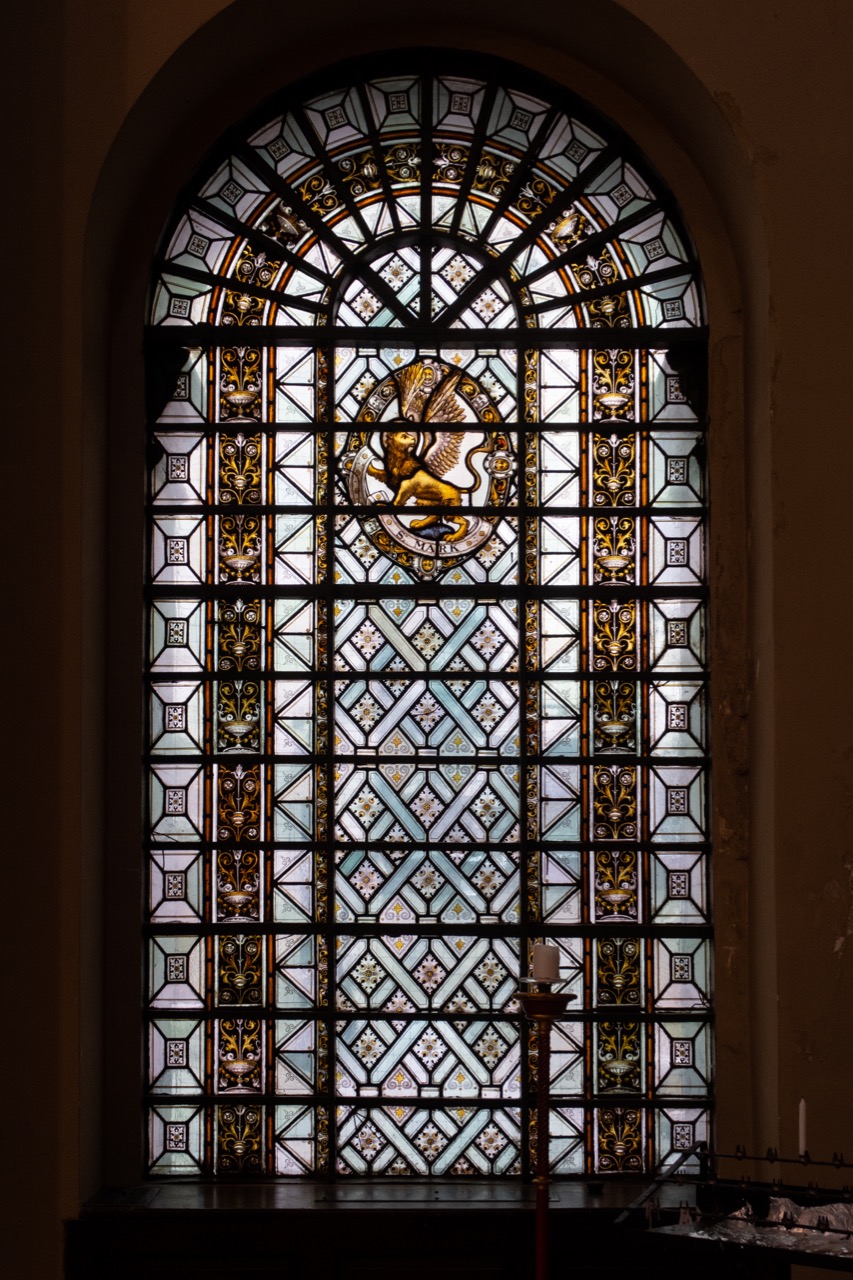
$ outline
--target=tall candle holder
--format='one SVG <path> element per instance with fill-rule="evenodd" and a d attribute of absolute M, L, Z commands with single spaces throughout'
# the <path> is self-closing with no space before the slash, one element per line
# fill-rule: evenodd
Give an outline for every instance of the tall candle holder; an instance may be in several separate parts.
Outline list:
<path fill-rule="evenodd" d="M 520 980 L 519 1001 L 526 1018 L 536 1025 L 538 1057 L 537 1090 L 537 1147 L 534 1183 L 536 1190 L 535 1213 L 535 1280 L 548 1280 L 548 1218 L 550 1178 L 549 1164 L 550 1040 L 552 1024 L 564 1014 L 569 1003 L 575 996 L 551 988 L 564 986 L 564 982 L 545 980 L 536 973 L 550 971 L 534 964 L 534 977 Z M 537 990 L 524 990 L 534 986 Z M 553 976 L 558 978 L 558 969 Z"/>

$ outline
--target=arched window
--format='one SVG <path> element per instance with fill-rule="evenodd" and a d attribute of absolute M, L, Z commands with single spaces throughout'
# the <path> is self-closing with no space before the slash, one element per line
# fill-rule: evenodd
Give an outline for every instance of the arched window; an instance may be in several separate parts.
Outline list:
<path fill-rule="evenodd" d="M 711 1092 L 704 552 L 704 325 L 699 267 L 671 196 L 624 136 L 564 90 L 507 64 L 438 52 L 346 68 L 283 96 L 228 139 L 183 196 L 155 263 L 147 331 L 151 462 L 148 624 L 146 1107 L 150 1174 L 515 1175 L 531 1168 L 536 1060 L 513 996 L 535 940 L 557 943 L 575 1001 L 553 1039 L 552 1163 L 557 1174 L 643 1173 L 709 1135 Z"/>

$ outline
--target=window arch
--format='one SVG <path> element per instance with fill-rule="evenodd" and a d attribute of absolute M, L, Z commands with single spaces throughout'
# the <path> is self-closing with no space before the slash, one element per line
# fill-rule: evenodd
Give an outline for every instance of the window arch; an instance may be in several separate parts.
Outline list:
<path fill-rule="evenodd" d="M 704 551 L 704 322 L 699 268 L 671 197 L 624 136 L 563 90 L 505 63 L 439 53 L 341 69 L 268 105 L 204 165 L 166 232 L 154 270 L 147 332 L 151 455 L 148 656 L 147 1124 L 150 1174 L 520 1175 L 530 1167 L 536 1062 L 513 999 L 533 941 L 555 941 L 576 1000 L 553 1043 L 552 1161 L 558 1174 L 641 1173 L 708 1136 L 711 1095 Z"/>

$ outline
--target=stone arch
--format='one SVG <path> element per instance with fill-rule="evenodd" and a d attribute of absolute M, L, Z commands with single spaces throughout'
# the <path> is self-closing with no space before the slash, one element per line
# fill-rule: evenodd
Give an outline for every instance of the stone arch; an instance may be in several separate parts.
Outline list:
<path fill-rule="evenodd" d="M 594 22 L 579 9 L 566 21 L 565 7 L 547 6 L 522 20 L 495 4 L 483 7 L 482 23 L 462 23 L 432 7 L 433 23 L 442 25 L 441 43 L 504 54 L 568 83 L 630 132 L 678 195 L 705 265 L 711 333 L 711 414 L 719 440 L 710 468 L 716 504 L 711 540 L 718 614 L 714 638 L 718 706 L 714 731 L 719 761 L 715 804 L 725 862 L 717 896 L 733 902 L 745 888 L 739 863 L 748 806 L 742 784 L 726 766 L 743 767 L 744 730 L 731 731 L 745 685 L 746 630 L 721 625 L 720 614 L 745 618 L 747 594 L 742 555 L 744 540 L 743 486 L 722 477 L 742 474 L 747 404 L 756 423 L 766 422 L 767 387 L 743 376 L 743 350 L 762 351 L 766 344 L 761 237 L 746 164 L 707 94 L 668 47 L 616 3 L 598 7 Z M 90 311 L 86 319 L 87 366 L 96 371 L 110 364 L 110 421 L 97 403 L 91 413 L 94 436 L 136 421 L 142 379 L 132 334 L 144 297 L 143 261 L 184 175 L 222 129 L 267 91 L 346 50 L 403 46 L 418 39 L 416 22 L 407 30 L 396 20 L 383 29 L 384 8 L 375 5 L 368 28 L 357 23 L 342 4 L 337 35 L 325 25 L 319 46 L 312 14 L 299 12 L 283 31 L 277 24 L 275 5 L 237 3 L 228 7 L 182 46 L 152 81 L 122 129 L 100 179 L 90 215 L 89 248 Z M 740 953 L 732 975 L 720 977 L 720 1019 L 731 1027 L 732 1062 L 720 1061 L 720 1097 L 729 1089 L 733 1116 L 741 1115 L 733 1064 L 748 1048 L 748 986 L 762 980 Z M 110 588 L 113 643 L 109 684 L 121 686 L 130 669 L 124 657 L 136 624 L 121 599 L 130 566 L 138 564 L 138 535 L 129 530 L 113 542 Z M 110 1128 L 136 1093 L 136 1060 L 134 1052 L 107 1044 Z M 108 807 L 108 829 L 131 836 L 126 801 L 136 790 L 135 761 L 119 756 L 111 764 L 110 795 L 123 798 L 124 815 Z M 118 509 L 133 495 L 135 482 L 133 437 L 129 431 L 114 448 L 113 501 Z M 136 1165 L 136 1133 L 118 1123 L 119 1138 L 107 1146 L 109 1176 L 127 1179 Z M 766 477 L 758 469 L 749 479 L 759 548 L 766 508 Z M 122 938 L 123 927 L 107 922 L 107 932 L 129 973 L 135 972 L 135 940 Z M 134 896 L 134 872 L 127 867 L 108 890 L 111 902 L 129 902 Z M 115 326 L 108 343 L 98 321 L 109 295 L 114 301 Z M 132 694 L 112 712 L 125 724 L 138 716 Z M 736 938 L 747 926 L 741 902 L 725 925 Z M 252 56 L 245 32 L 264 32 L 264 54 Z M 739 831 L 725 863 L 726 830 Z M 758 788 L 751 801 L 761 811 L 769 799 Z M 752 596 L 753 613 L 760 616 L 760 581 Z M 187 135 L 183 156 L 172 140 Z M 759 712 L 766 727 L 772 710 Z M 702 156 L 697 169 L 689 152 Z"/>

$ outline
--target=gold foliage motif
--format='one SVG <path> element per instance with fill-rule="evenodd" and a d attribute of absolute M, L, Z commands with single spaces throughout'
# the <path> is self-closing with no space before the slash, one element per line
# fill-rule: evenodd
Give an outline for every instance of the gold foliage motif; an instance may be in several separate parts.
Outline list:
<path fill-rule="evenodd" d="M 539 352 L 534 350 L 526 350 L 524 354 L 524 420 L 528 423 L 538 423 L 539 417 L 538 399 L 539 381 Z M 537 500 L 535 496 L 530 500 L 534 502 Z"/>
<path fill-rule="evenodd" d="M 321 841 L 327 839 L 328 829 L 328 811 L 329 805 L 328 782 L 328 771 L 320 764 L 315 771 L 315 831 L 317 840 Z"/>
<path fill-rule="evenodd" d="M 435 148 L 435 164 L 433 178 L 433 182 L 448 184 L 458 184 L 463 177 L 469 156 L 469 149 L 456 143 L 438 142 Z"/>
<path fill-rule="evenodd" d="M 631 350 L 613 349 L 593 351 L 592 387 L 593 399 L 593 416 L 597 419 L 631 418 L 633 409 L 634 387 L 634 358 Z"/>
<path fill-rule="evenodd" d="M 615 584 L 634 581 L 635 558 L 635 522 L 631 516 L 597 516 L 594 521 L 593 551 L 595 579 L 597 583 Z"/>
<path fill-rule="evenodd" d="M 218 669 L 223 672 L 236 671 L 258 671 L 261 665 L 261 605 L 259 600 L 219 601 L 218 654 Z"/>
<path fill-rule="evenodd" d="M 247 1105 L 235 1106 L 218 1106 L 218 1146 L 219 1150 L 218 1169 L 224 1173 L 238 1172 L 263 1173 L 262 1136 L 262 1110 L 258 1107 Z"/>
<path fill-rule="evenodd" d="M 595 300 L 590 303 L 588 309 L 592 328 L 622 328 L 629 327 L 631 323 L 630 314 L 625 293 L 616 295 L 609 295 Z"/>
<path fill-rule="evenodd" d="M 316 398 L 318 418 L 320 422 L 327 422 L 329 418 L 329 365 L 327 351 L 320 347 L 317 351 L 316 366 Z"/>
<path fill-rule="evenodd" d="M 329 1086 L 329 1031 L 328 1024 L 322 1019 L 316 1023 L 317 1039 L 317 1088 L 320 1093 L 327 1093 Z"/>
<path fill-rule="evenodd" d="M 584 290 L 610 285 L 619 279 L 618 270 L 608 250 L 605 248 L 597 259 L 590 254 L 582 264 L 572 264 L 572 271 L 580 288 Z"/>
<path fill-rule="evenodd" d="M 237 279 L 244 285 L 250 284 L 269 287 L 281 265 L 280 261 L 270 261 L 264 252 L 255 252 L 247 242 L 238 262 L 235 272 Z"/>
<path fill-rule="evenodd" d="M 540 607 L 538 601 L 533 600 L 526 603 L 525 611 L 524 632 L 525 665 L 527 670 L 533 671 L 538 670 L 540 643 L 539 633 L 540 619 Z"/>
<path fill-rule="evenodd" d="M 235 268 L 235 276 L 243 290 L 226 290 L 224 308 L 220 323 L 231 326 L 256 326 L 260 323 L 266 303 L 264 298 L 245 292 L 246 287 L 252 286 L 269 287 L 282 263 L 269 260 L 264 252 L 254 252 L 247 243 Z"/>
<path fill-rule="evenodd" d="M 259 919 L 259 894 L 260 872 L 259 855 L 257 850 L 228 849 L 218 851 L 216 858 L 217 912 L 219 920 L 234 918 L 252 920 Z"/>
<path fill-rule="evenodd" d="M 329 1146 L 329 1111 L 327 1107 L 319 1106 L 316 1113 L 316 1146 L 315 1150 L 316 1170 L 318 1174 L 327 1173 L 330 1165 Z M 328 1084 L 323 1088 L 328 1089 Z"/>
<path fill-rule="evenodd" d="M 594 685 L 594 697 L 595 751 L 636 751 L 635 719 L 635 686 L 629 682 L 611 681 L 597 681 Z"/>
<path fill-rule="evenodd" d="M 218 809 L 217 838 L 219 842 L 240 845 L 258 844 L 260 836 L 260 807 L 261 793 L 259 764 L 248 767 L 238 764 L 231 770 L 220 765 L 218 773 L 219 804 Z"/>
<path fill-rule="evenodd" d="M 488 152 L 484 151 L 477 166 L 472 185 L 475 190 L 482 191 L 494 196 L 499 196 L 505 191 L 518 166 L 517 160 L 496 152 Z"/>
<path fill-rule="evenodd" d="M 529 1079 L 531 1088 L 535 1089 L 538 1083 L 539 1065 L 539 1046 L 538 1031 L 536 1025 L 532 1023 L 527 1027 L 527 1050 Z"/>
<path fill-rule="evenodd" d="M 221 321 L 222 325 L 255 327 L 260 324 L 265 305 L 265 299 L 242 292 L 226 290 L 224 307 Z"/>
<path fill-rule="evenodd" d="M 408 185 L 420 183 L 420 156 L 417 143 L 402 143 L 394 146 L 385 152 L 384 161 L 388 173 L 392 181 Z"/>
<path fill-rule="evenodd" d="M 594 626 L 593 637 L 593 669 L 631 670 L 636 667 L 636 607 L 634 601 L 620 602 L 614 600 L 609 602 L 595 601 L 593 613 Z"/>
<path fill-rule="evenodd" d="M 324 936 L 320 935 L 317 939 L 317 1003 L 322 1006 L 328 1003 L 329 996 L 329 965 L 328 942 Z"/>
<path fill-rule="evenodd" d="M 640 943 L 634 939 L 618 939 L 608 938 L 597 941 L 597 999 L 599 1005 L 621 1005 L 638 1006 L 640 999 Z"/>
<path fill-rule="evenodd" d="M 261 349 L 250 347 L 222 348 L 220 356 L 220 413 L 223 420 L 234 419 L 257 419 L 260 415 L 260 403 L 262 387 Z"/>
<path fill-rule="evenodd" d="M 550 205 L 557 193 L 556 189 L 552 186 L 541 176 L 534 174 L 528 182 L 522 186 L 514 203 L 514 207 L 529 217 L 537 216 Z"/>
<path fill-rule="evenodd" d="M 305 204 L 309 206 L 312 212 L 321 215 L 326 215 L 341 207 L 341 202 L 334 188 L 322 174 L 315 174 L 298 187 L 298 193 Z"/>
<path fill-rule="evenodd" d="M 597 850 L 594 856 L 594 899 L 596 920 L 602 920 L 615 917 L 637 920 L 638 915 L 638 899 L 637 895 L 638 879 L 636 850 Z"/>
<path fill-rule="evenodd" d="M 633 436 L 619 436 L 614 433 L 609 436 L 595 435 L 593 439 L 593 503 L 597 506 L 633 505 L 635 498 L 635 444 Z"/>
<path fill-rule="evenodd" d="M 261 707 L 260 686 L 256 681 L 221 681 L 218 691 L 217 749 L 222 751 L 237 749 L 245 751 L 258 751 L 260 744 L 259 724 Z"/>
<path fill-rule="evenodd" d="M 541 902 L 543 891 L 543 886 L 541 882 L 542 872 L 542 855 L 536 850 L 528 851 L 527 871 L 527 892 L 528 916 L 531 921 L 538 921 L 541 917 Z"/>
<path fill-rule="evenodd" d="M 526 823 L 528 838 L 533 839 L 537 838 L 539 827 L 539 788 L 538 769 L 531 766 L 527 771 L 525 804 L 526 812 Z"/>
<path fill-rule="evenodd" d="M 227 515 L 220 518 L 219 534 L 220 575 L 224 582 L 259 582 L 262 526 L 259 516 Z"/>
<path fill-rule="evenodd" d="M 262 1001 L 262 977 L 261 973 L 262 941 L 260 937 L 252 935 L 222 935 L 219 939 L 219 984 L 218 997 L 220 1005 L 259 1005 Z"/>
<path fill-rule="evenodd" d="M 538 1150 L 538 1114 L 536 1108 L 531 1108 L 528 1121 L 529 1160 L 531 1169 L 537 1168 Z"/>
<path fill-rule="evenodd" d="M 328 543 L 326 517 L 318 517 L 316 524 L 316 566 L 315 581 L 318 586 L 326 581 L 328 569 Z"/>
<path fill-rule="evenodd" d="M 528 518 L 524 523 L 525 538 L 524 545 L 524 564 L 525 572 L 524 579 L 526 584 L 533 585 L 538 583 L 539 521 L 534 518 Z"/>
<path fill-rule="evenodd" d="M 319 435 L 315 443 L 316 454 L 315 467 L 315 485 L 317 502 L 321 504 L 325 502 L 328 482 L 328 441 L 326 435 Z"/>
<path fill-rule="evenodd" d="M 315 687 L 315 750 L 319 752 L 324 752 L 327 746 L 329 725 L 327 699 L 327 689 L 325 684 L 321 683 Z"/>
<path fill-rule="evenodd" d="M 538 500 L 539 459 L 540 455 L 538 435 L 531 433 L 527 436 L 524 459 L 525 477 L 525 483 L 527 491 L 527 499 L 531 505 L 537 504 Z"/>
<path fill-rule="evenodd" d="M 356 155 L 343 158 L 337 163 L 343 179 L 352 194 L 357 196 L 381 187 L 381 181 L 378 168 L 373 153 L 368 149 Z"/>
<path fill-rule="evenodd" d="M 219 474 L 219 500 L 224 504 L 257 504 L 261 502 L 261 435 L 245 436 L 241 431 L 235 435 L 221 435 L 219 446 L 220 461 Z"/>
<path fill-rule="evenodd" d="M 318 923 L 325 923 L 328 919 L 328 877 L 326 853 L 317 850 L 314 855 L 314 874 L 313 878 L 315 903 L 315 917 Z"/>
<path fill-rule="evenodd" d="M 601 840 L 629 840 L 637 838 L 636 770 L 635 766 L 596 765 L 593 772 L 594 785 L 593 789 L 594 837 Z"/>
<path fill-rule="evenodd" d="M 531 684 L 527 686 L 526 697 L 526 714 L 525 718 L 526 726 L 527 750 L 532 754 L 538 754 L 540 747 L 540 729 L 541 721 L 539 711 L 539 706 L 541 693 L 537 684 Z"/>
<path fill-rule="evenodd" d="M 262 1025 L 259 1019 L 238 1019 L 230 1018 L 219 1021 L 219 1045 L 218 1086 L 221 1091 L 239 1092 L 258 1091 L 261 1086 L 261 1043 Z"/>
<path fill-rule="evenodd" d="M 599 1092 L 637 1092 L 640 1088 L 640 1027 L 636 1022 L 600 1022 L 598 1030 L 598 1050 L 597 1059 Z"/>
<path fill-rule="evenodd" d="M 326 671 L 328 667 L 328 638 L 329 634 L 328 619 L 328 607 L 327 602 L 321 599 L 317 601 L 316 610 L 317 623 L 315 635 L 316 665 L 318 671 Z"/>
<path fill-rule="evenodd" d="M 606 1108 L 598 1111 L 598 1169 L 603 1172 L 641 1172 L 643 1168 L 642 1147 L 641 1112 L 634 1108 Z"/>

